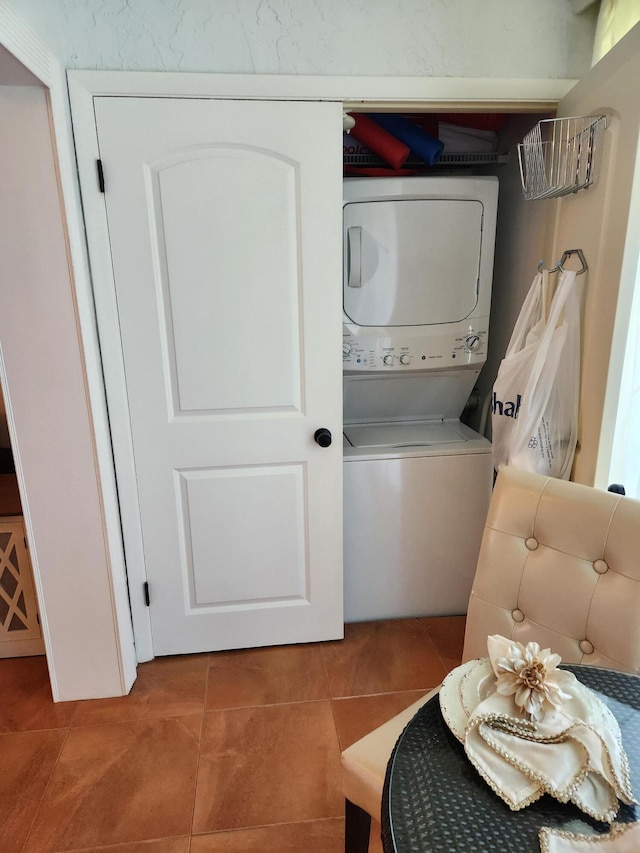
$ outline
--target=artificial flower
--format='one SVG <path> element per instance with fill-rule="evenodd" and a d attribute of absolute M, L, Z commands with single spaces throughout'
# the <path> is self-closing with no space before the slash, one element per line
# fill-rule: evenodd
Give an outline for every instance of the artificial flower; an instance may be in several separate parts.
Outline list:
<path fill-rule="evenodd" d="M 510 641 L 498 634 L 488 638 L 488 649 L 492 665 L 497 678 L 495 691 L 505 696 L 513 696 L 516 706 L 532 720 L 537 721 L 541 720 L 546 712 L 558 707 L 572 696 L 567 690 L 576 680 L 572 673 L 557 669 L 562 658 L 547 648 L 542 650 L 537 642 L 530 642 L 525 645 Z"/>

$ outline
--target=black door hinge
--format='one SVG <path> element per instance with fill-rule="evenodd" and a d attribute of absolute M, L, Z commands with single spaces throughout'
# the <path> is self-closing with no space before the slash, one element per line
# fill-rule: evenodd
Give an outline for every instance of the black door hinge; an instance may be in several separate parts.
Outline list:
<path fill-rule="evenodd" d="M 99 189 L 101 193 L 105 193 L 105 187 L 104 174 L 102 162 L 99 158 L 96 162 L 97 164 L 97 169 Z"/>
<path fill-rule="evenodd" d="M 149 586 L 148 582 L 144 582 L 143 587 L 143 593 L 146 606 L 150 606 L 150 597 Z"/>

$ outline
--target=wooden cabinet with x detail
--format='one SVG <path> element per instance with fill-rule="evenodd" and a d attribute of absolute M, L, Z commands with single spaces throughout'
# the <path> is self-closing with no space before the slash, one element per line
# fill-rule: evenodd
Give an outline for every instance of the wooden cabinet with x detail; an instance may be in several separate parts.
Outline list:
<path fill-rule="evenodd" d="M 44 647 L 39 620 L 30 559 L 26 541 L 24 522 L 15 476 L 11 474 L 2 474 L 0 478 L 0 658 L 44 654 Z"/>

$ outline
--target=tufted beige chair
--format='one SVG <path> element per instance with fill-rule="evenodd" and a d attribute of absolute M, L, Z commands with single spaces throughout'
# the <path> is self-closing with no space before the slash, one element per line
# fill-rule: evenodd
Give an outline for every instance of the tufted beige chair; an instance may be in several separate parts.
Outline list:
<path fill-rule="evenodd" d="M 588 664 L 640 673 L 640 501 L 578 484 L 506 468 L 497 477 L 483 536 L 467 615 L 463 661 L 486 655 L 486 637 L 495 633 L 523 642 L 534 640 L 560 654 L 565 662 Z M 343 790 L 346 800 L 345 853 L 367 853 L 371 814 L 380 819 L 382 791 L 387 763 L 398 736 L 417 711 L 436 692 L 437 688 L 342 753 Z"/>

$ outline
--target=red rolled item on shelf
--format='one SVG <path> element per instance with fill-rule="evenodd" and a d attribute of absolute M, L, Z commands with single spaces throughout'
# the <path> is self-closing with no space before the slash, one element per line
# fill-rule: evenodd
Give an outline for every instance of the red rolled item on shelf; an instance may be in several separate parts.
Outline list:
<path fill-rule="evenodd" d="M 354 127 L 349 131 L 351 135 L 370 150 L 379 156 L 395 169 L 400 169 L 407 159 L 410 153 L 410 148 L 384 129 L 374 121 L 364 114 L 350 114 L 355 121 Z"/>

